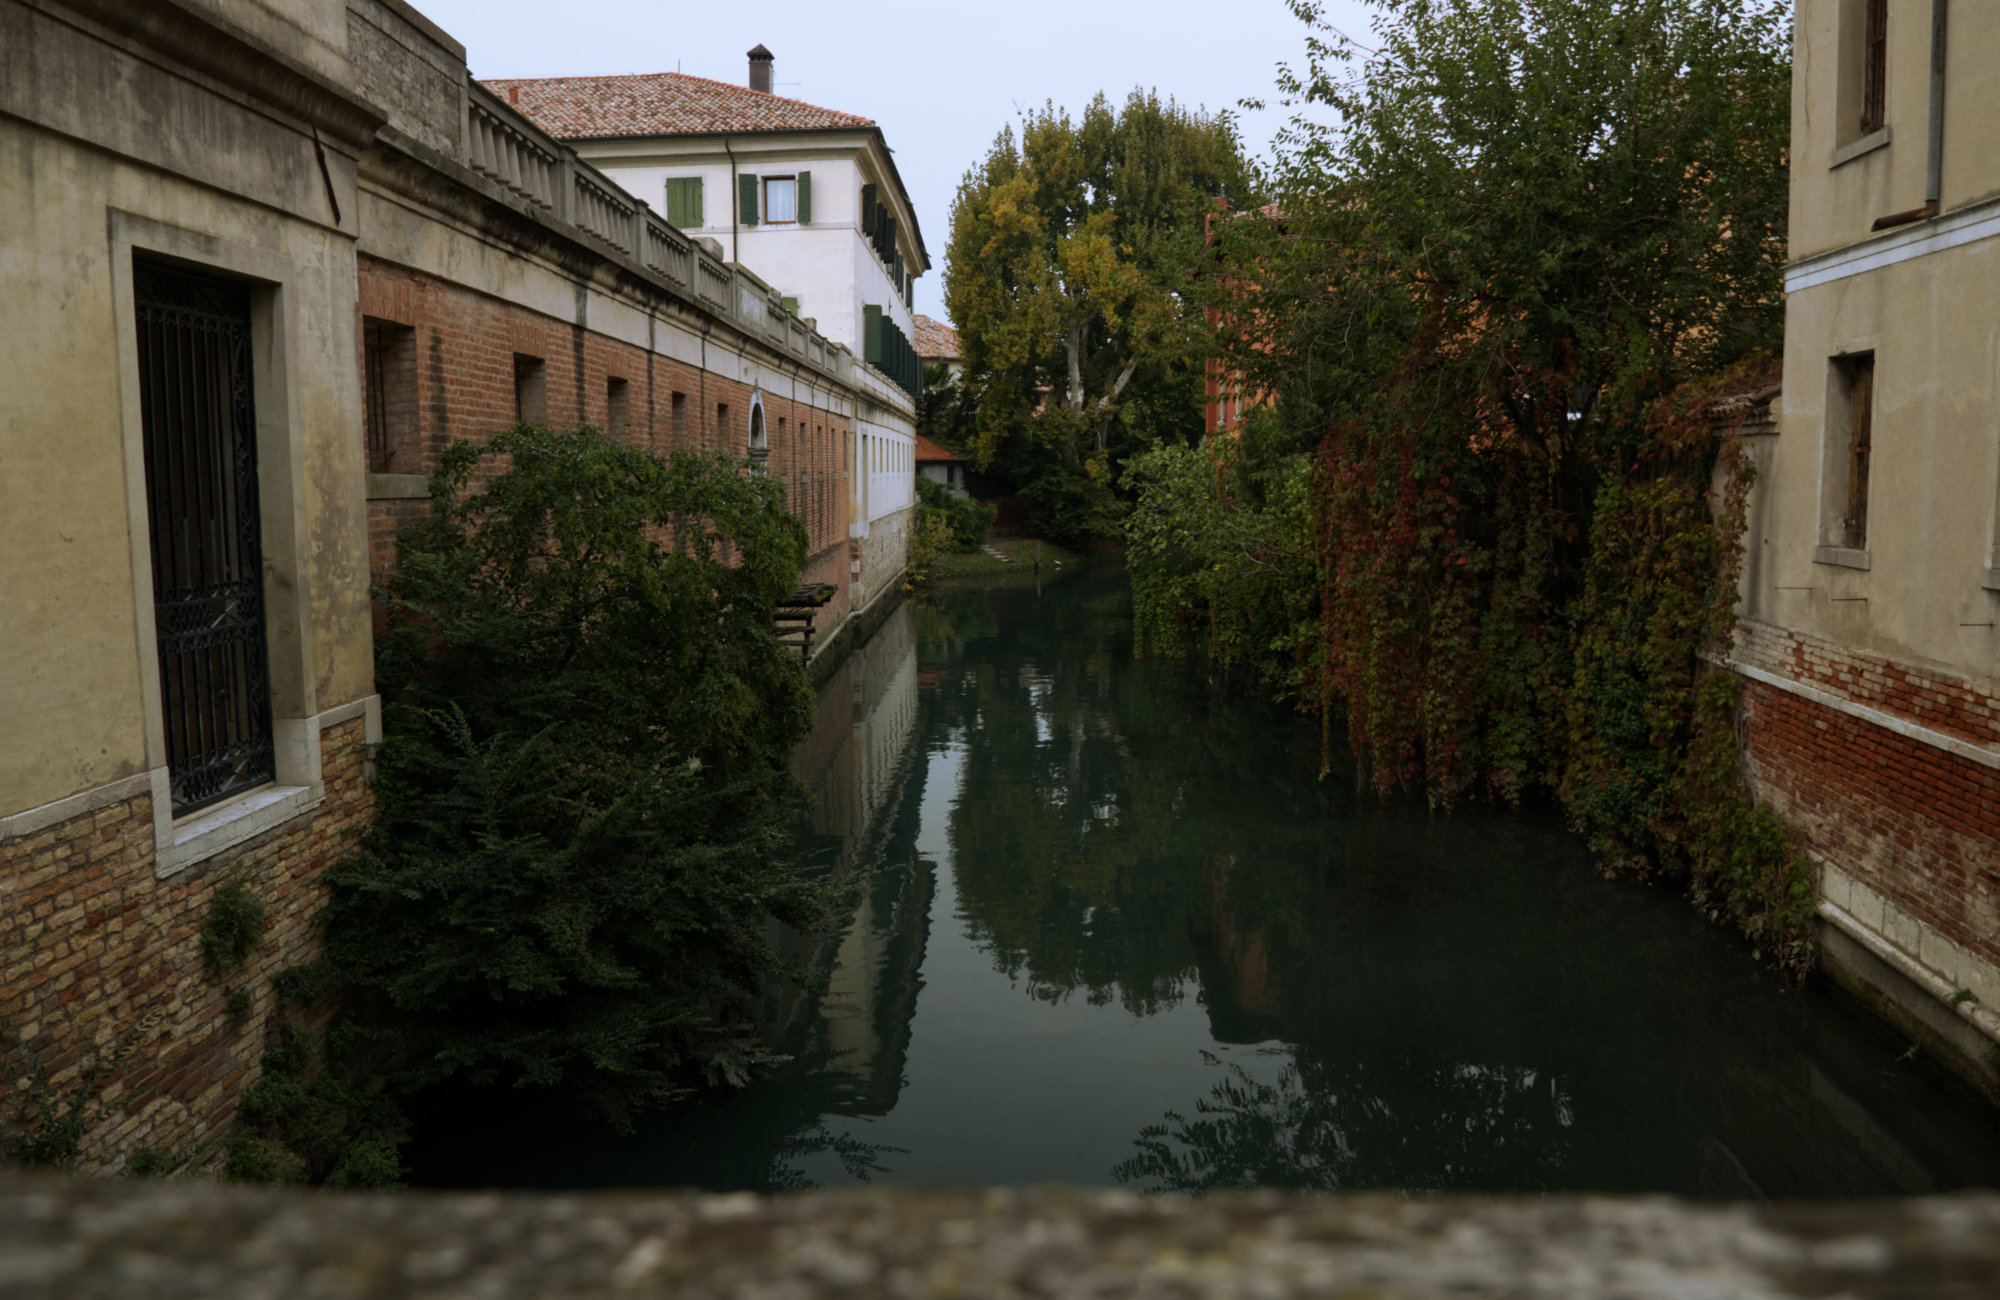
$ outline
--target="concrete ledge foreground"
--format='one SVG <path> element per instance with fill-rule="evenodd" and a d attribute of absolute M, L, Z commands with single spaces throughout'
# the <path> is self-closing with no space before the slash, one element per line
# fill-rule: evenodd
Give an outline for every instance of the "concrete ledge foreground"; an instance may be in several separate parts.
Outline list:
<path fill-rule="evenodd" d="M 769 1199 L 691 1194 L 320 1194 L 187 1183 L 44 1179 L 0 1175 L 0 1296 L 357 1300 L 615 1296 L 798 1300 L 821 1297 L 1167 1297 L 1925 1297 L 2000 1295 L 2000 1195 L 1785 1206 L 1698 1205 L 1657 1198 L 1409 1198 L 1378 1194 L 1312 1198 L 1250 1192 L 1190 1200 L 1057 1188 L 1000 1191 L 879 1189 Z"/>

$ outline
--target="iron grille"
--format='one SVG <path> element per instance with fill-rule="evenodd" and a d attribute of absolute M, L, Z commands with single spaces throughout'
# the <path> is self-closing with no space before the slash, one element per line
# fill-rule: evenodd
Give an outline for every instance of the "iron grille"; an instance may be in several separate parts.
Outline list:
<path fill-rule="evenodd" d="M 249 290 L 238 284 L 140 262 L 135 265 L 144 454 L 154 575 L 156 634 L 174 815 L 193 811 L 273 779 L 275 773 L 264 601 L 252 376 Z"/>

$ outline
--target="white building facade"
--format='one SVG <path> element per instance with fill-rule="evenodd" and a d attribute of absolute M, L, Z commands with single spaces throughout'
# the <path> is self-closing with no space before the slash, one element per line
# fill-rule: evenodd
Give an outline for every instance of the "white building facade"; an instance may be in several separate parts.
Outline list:
<path fill-rule="evenodd" d="M 712 242 L 724 258 L 765 283 L 803 320 L 868 364 L 857 371 L 864 398 L 852 422 L 851 533 L 855 545 L 854 604 L 860 610 L 902 577 L 916 496 L 915 398 L 922 388 L 922 364 L 915 351 L 914 281 L 930 267 L 915 213 L 882 133 L 874 121 L 770 94 L 772 56 L 761 46 L 751 51 L 749 87 L 679 73 L 492 81 L 487 87 L 691 236 Z"/>

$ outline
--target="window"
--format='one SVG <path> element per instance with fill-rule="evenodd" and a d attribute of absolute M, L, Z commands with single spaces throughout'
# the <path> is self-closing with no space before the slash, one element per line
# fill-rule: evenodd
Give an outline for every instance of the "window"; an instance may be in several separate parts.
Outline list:
<path fill-rule="evenodd" d="M 1880 130 L 1886 123 L 1886 94 L 1887 0 L 1864 0 L 1866 10 L 1863 37 L 1862 97 L 1860 131 L 1864 135 Z"/>
<path fill-rule="evenodd" d="M 670 177 L 666 182 L 667 219 L 670 224 L 681 229 L 699 228 L 705 225 L 703 177 Z"/>
<path fill-rule="evenodd" d="M 1846 504 L 1843 522 L 1842 545 L 1851 550 L 1865 550 L 1867 545 L 1868 499 L 1872 449 L 1872 422 L 1874 359 L 1872 355 L 1845 360 L 1847 434 L 1845 488 Z"/>
<path fill-rule="evenodd" d="M 716 419 L 715 430 L 716 440 L 715 444 L 717 448 L 724 448 L 728 445 L 729 409 L 728 404 L 718 404 L 716 410 Z"/>
<path fill-rule="evenodd" d="M 797 216 L 797 189 L 795 177 L 767 177 L 764 181 L 764 198 L 765 220 L 772 224 L 796 222 Z"/>
<path fill-rule="evenodd" d="M 376 474 L 409 474 L 422 472 L 418 430 L 416 386 L 415 331 L 409 327 L 373 318 L 364 318 L 364 395 L 368 472 Z"/>
<path fill-rule="evenodd" d="M 176 818 L 275 779 L 276 766 L 263 584 L 264 570 L 252 361 L 250 292 L 236 282 L 138 262 L 134 265 L 143 454 L 153 566 L 156 635 L 172 812 Z"/>
<path fill-rule="evenodd" d="M 750 411 L 748 441 L 748 451 L 751 456 L 761 459 L 769 454 L 769 444 L 762 404 L 753 402 Z"/>
<path fill-rule="evenodd" d="M 546 388 L 546 363 L 542 358 L 516 353 L 514 357 L 515 397 L 515 418 L 517 423 L 544 424 L 547 417 Z"/>
<path fill-rule="evenodd" d="M 688 433 L 687 397 L 685 393 L 676 391 L 671 394 L 670 406 L 671 416 L 671 427 L 674 443 L 677 448 L 686 446 Z"/>
<path fill-rule="evenodd" d="M 614 440 L 623 441 L 628 438 L 630 429 L 629 412 L 629 383 L 626 379 L 613 377 L 607 380 L 607 417 L 606 432 Z"/>

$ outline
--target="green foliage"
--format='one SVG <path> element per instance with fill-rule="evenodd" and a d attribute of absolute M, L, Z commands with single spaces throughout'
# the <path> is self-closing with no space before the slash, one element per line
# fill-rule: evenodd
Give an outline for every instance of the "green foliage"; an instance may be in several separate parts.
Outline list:
<path fill-rule="evenodd" d="M 1040 532 L 1067 545 L 1115 535 L 1117 516 L 1111 487 L 1127 454 L 1162 441 L 1187 441 L 1199 434 L 1203 376 L 1198 355 L 1202 322 L 1188 295 L 1206 218 L 1220 200 L 1250 202 L 1255 186 L 1228 114 L 1208 116 L 1136 90 L 1119 109 L 1100 93 L 1077 120 L 1050 104 L 1000 134 L 985 159 L 964 176 L 953 209 L 946 275 L 947 303 L 964 347 L 966 393 L 972 401 L 972 450 L 982 472 L 989 469 L 1035 503 Z"/>
<path fill-rule="evenodd" d="M 933 584 L 945 576 L 944 561 L 946 556 L 957 550 L 949 520 L 941 513 L 925 513 L 920 511 L 910 540 L 907 563 L 905 590 L 910 591 Z"/>
<path fill-rule="evenodd" d="M 218 980 L 240 969 L 263 937 L 267 918 L 266 907 L 241 879 L 233 877 L 220 883 L 214 890 L 201 928 L 200 943 L 205 969 L 210 978 Z"/>
<path fill-rule="evenodd" d="M 1310 463 L 1306 456 L 1264 435 L 1275 431 L 1275 417 L 1255 411 L 1244 433 L 1215 437 L 1201 447 L 1161 447 L 1129 463 L 1124 482 L 1137 496 L 1124 525 L 1133 587 L 1135 619 L 1153 652 L 1175 657 L 1187 653 L 1193 633 L 1206 634 L 1206 653 L 1223 665 L 1243 663 L 1260 668 L 1283 694 L 1300 689 L 1304 651 L 1317 643 L 1314 558 L 1308 538 Z"/>
<path fill-rule="evenodd" d="M 945 485 L 920 476 L 916 481 L 917 487 L 919 528 L 924 527 L 929 520 L 939 519 L 950 536 L 949 548 L 962 553 L 975 552 L 984 543 L 995 516 L 994 508 L 955 493 Z"/>
<path fill-rule="evenodd" d="M 230 990 L 225 997 L 225 1009 L 232 1023 L 240 1026 L 247 1021 L 254 1009 L 254 999 L 248 988 L 239 987 Z"/>
<path fill-rule="evenodd" d="M 916 428 L 920 435 L 957 454 L 963 454 L 971 448 L 976 437 L 978 406 L 971 389 L 954 375 L 944 363 L 926 363 L 924 367 L 924 386 L 916 401 Z"/>
<path fill-rule="evenodd" d="M 1279 88 L 1289 101 L 1332 108 L 1337 124 L 1299 116 L 1281 140 L 1277 204 L 1216 223 L 1216 273 L 1201 284 L 1225 367 L 1270 401 L 1274 429 L 1223 449 L 1211 487 L 1194 466 L 1149 461 L 1129 532 L 1143 616 L 1155 629 L 1207 620 L 1217 629 L 1210 652 L 1260 655 L 1331 722 L 1338 718 L 1377 789 L 1420 786 L 1435 805 L 1551 785 L 1611 868 L 1685 871 L 1698 895 L 1789 966 L 1809 951 L 1810 874 L 1784 833 L 1740 789 L 1729 719 L 1703 659 L 1727 648 L 1746 474 L 1713 426 L 1716 398 L 1767 381 L 1782 327 L 1790 34 L 1784 9 L 1761 0 L 1379 0 L 1373 51 L 1320 27 L 1317 7 L 1294 1 L 1314 29 L 1304 70 L 1285 70 Z M 1254 439 L 1312 445 L 1308 506 L 1253 523 L 1224 466 L 1260 464 Z M 1231 564 L 1233 530 L 1277 537 L 1275 550 L 1311 549 L 1276 591 L 1258 566 Z"/>
<path fill-rule="evenodd" d="M 587 430 L 563 435 L 525 425 L 498 436 L 485 452 L 462 443 L 447 452 L 433 481 L 433 516 L 403 534 L 400 566 L 381 591 L 388 626 L 377 642 L 386 735 L 377 758 L 378 819 L 365 849 L 330 871 L 326 967 L 397 1027 L 404 1085 L 445 1080 L 564 1087 L 616 1117 L 701 1084 L 738 1085 L 770 1058 L 756 1034 L 756 1007 L 766 980 L 782 968 L 766 936 L 771 918 L 809 928 L 820 914 L 823 895 L 788 859 L 786 824 L 797 794 L 786 763 L 813 704 L 802 666 L 772 635 L 774 602 L 794 589 L 807 541 L 775 482 L 721 458 L 682 452 L 663 463 Z"/>
<path fill-rule="evenodd" d="M 177 1172 L 185 1166 L 185 1160 L 168 1150 L 151 1146 L 141 1146 L 128 1158 L 126 1170 L 130 1176 L 140 1178 L 165 1177 Z"/>
<path fill-rule="evenodd" d="M 152 1011 L 106 1045 L 90 1042 L 83 1047 L 75 1076 L 63 1084 L 55 1082 L 56 1071 L 15 1033 L 10 1033 L 11 1116 L 0 1128 L 0 1161 L 36 1167 L 61 1167 L 72 1163 L 80 1153 L 83 1139 L 103 1113 L 100 1094 L 105 1083 L 120 1069 L 161 1015 Z"/>
<path fill-rule="evenodd" d="M 340 1189 L 394 1186 L 401 1174 L 398 1150 L 407 1137 L 407 1119 L 360 1063 L 369 1035 L 343 1021 L 321 1036 L 287 1025 L 279 1045 L 263 1053 L 259 1080 L 245 1094 L 238 1113 L 242 1128 L 229 1144 L 227 1170 L 232 1181 L 267 1183 L 306 1183 Z"/>

